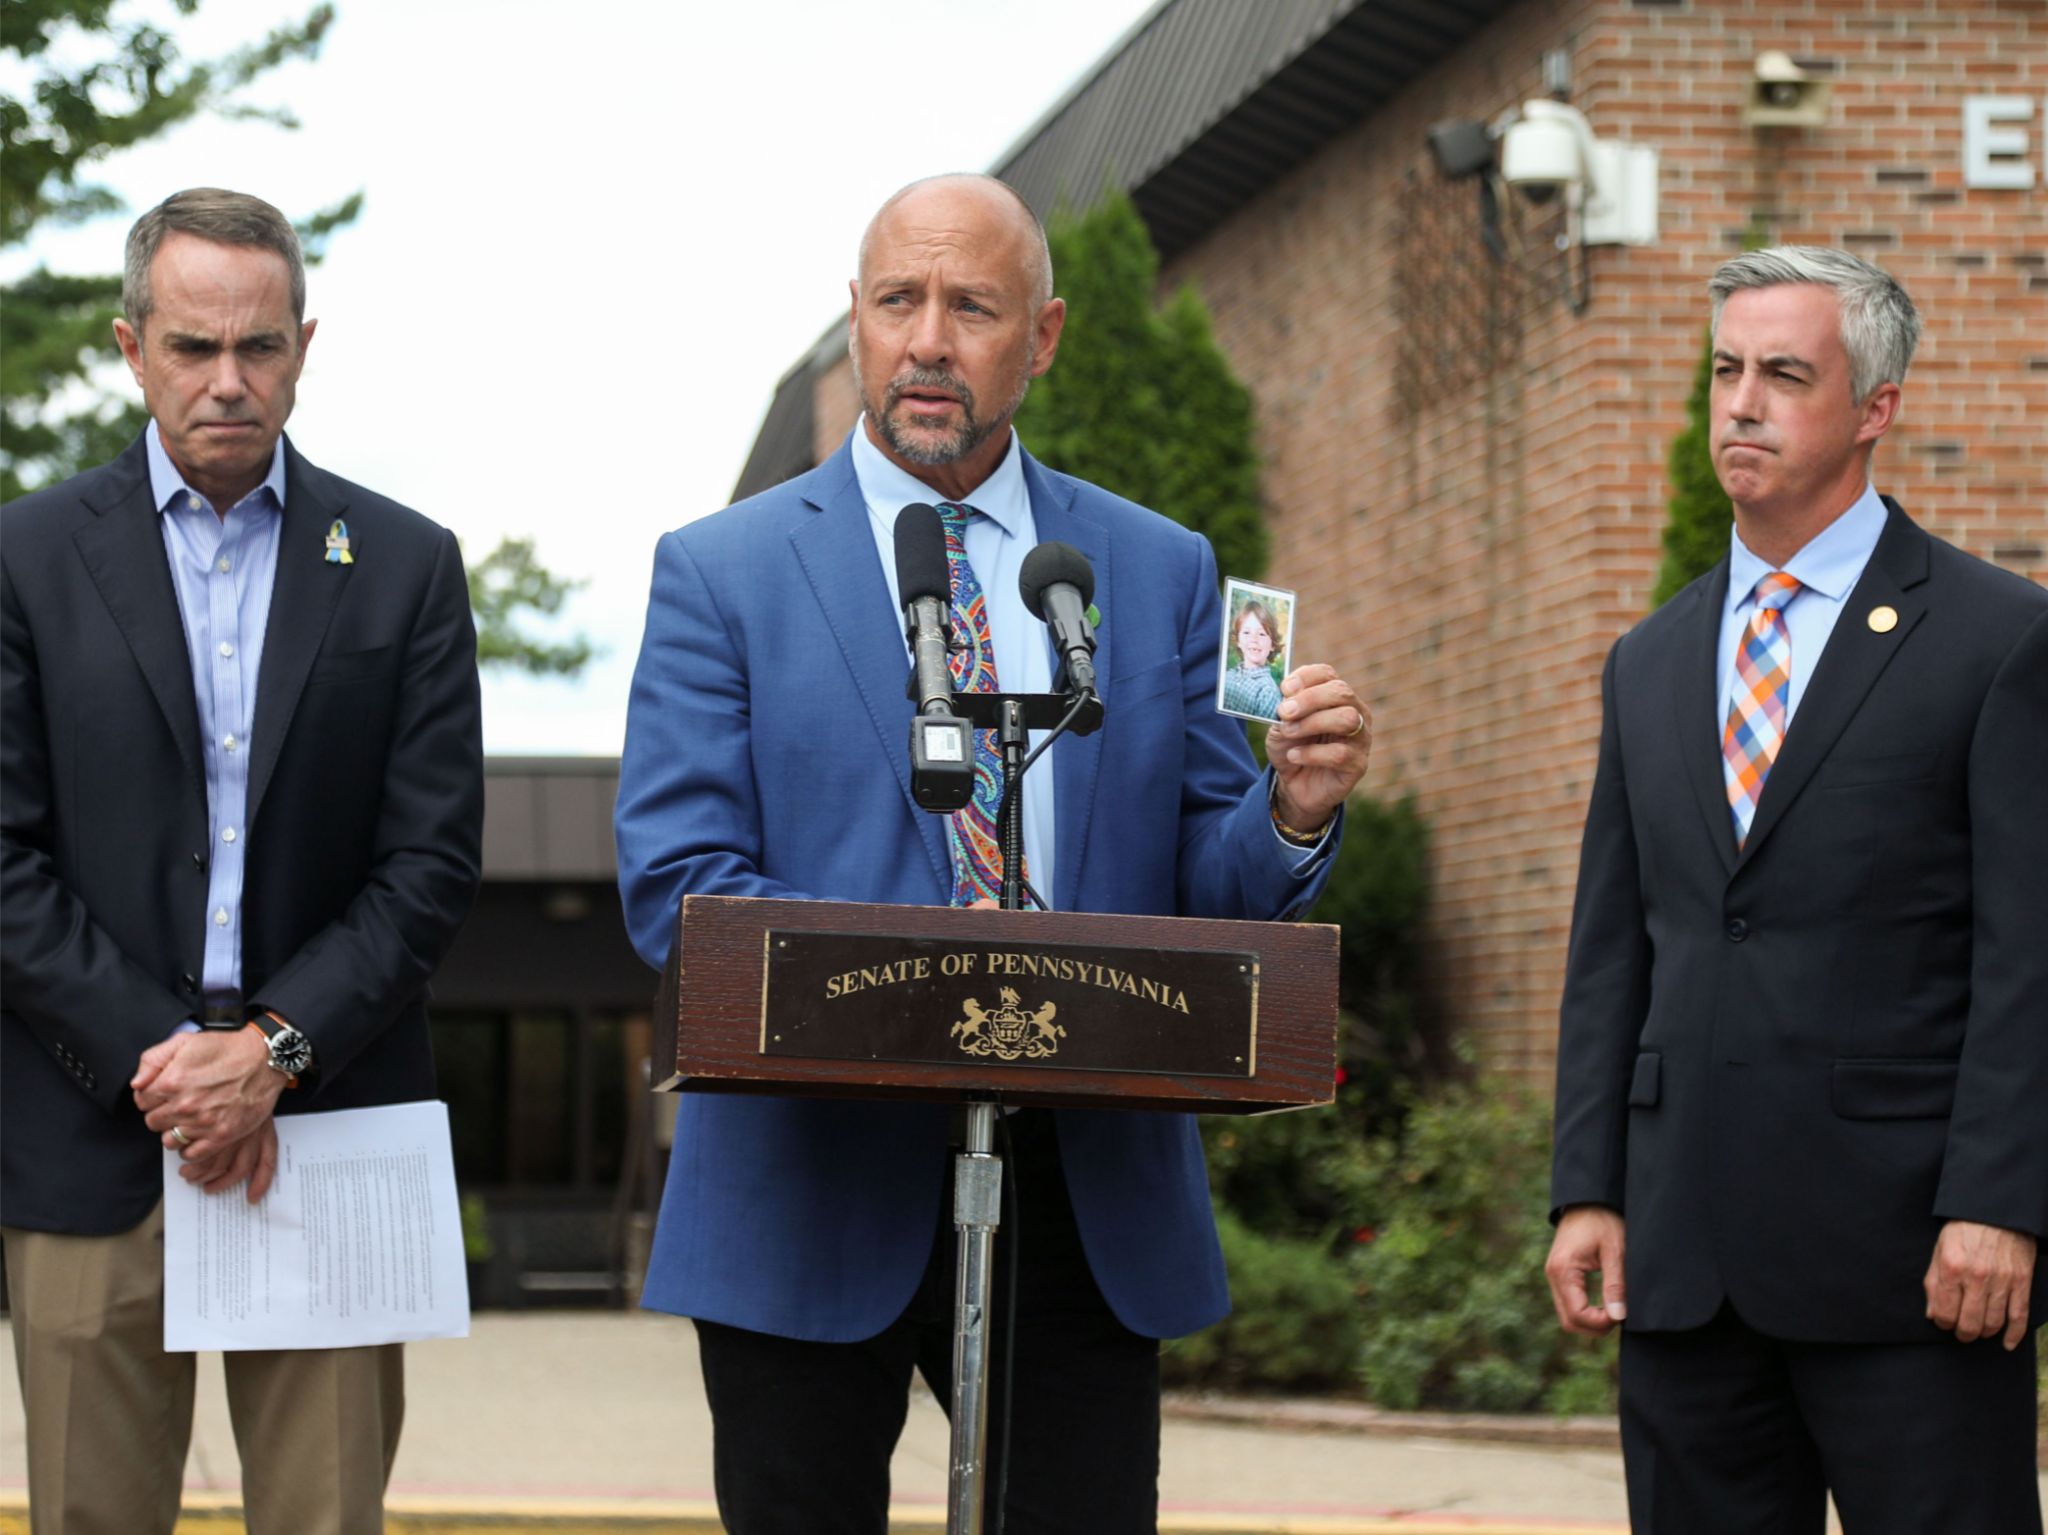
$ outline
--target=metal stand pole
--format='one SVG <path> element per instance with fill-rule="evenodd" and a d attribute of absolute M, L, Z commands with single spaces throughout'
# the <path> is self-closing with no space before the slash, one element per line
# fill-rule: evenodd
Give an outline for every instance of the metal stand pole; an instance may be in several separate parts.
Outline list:
<path fill-rule="evenodd" d="M 971 1102 L 965 1105 L 965 1149 L 955 1160 L 956 1287 L 947 1535 L 982 1535 L 984 1520 L 993 1240 L 1000 1221 L 1002 1164 L 994 1152 L 995 1102 Z M 1006 812 L 998 832 L 1003 859 L 1002 907 L 1011 910 L 1023 909 L 1022 795 L 1015 792 L 1022 770 L 1028 737 L 1021 700 L 1004 700 L 997 727 L 1003 770 Z"/>
<path fill-rule="evenodd" d="M 1002 1164 L 993 1152 L 996 1105 L 985 1101 L 966 1104 L 966 1148 L 955 1160 L 955 1223 L 958 1230 L 948 1512 L 948 1535 L 982 1535 L 984 1516 L 989 1361 L 988 1348 L 993 1242 L 1000 1215 Z"/>

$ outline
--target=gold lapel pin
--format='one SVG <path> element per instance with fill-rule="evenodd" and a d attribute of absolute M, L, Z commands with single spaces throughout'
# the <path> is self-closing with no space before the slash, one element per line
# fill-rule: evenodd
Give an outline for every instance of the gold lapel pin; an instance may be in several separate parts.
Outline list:
<path fill-rule="evenodd" d="M 1897 625 L 1900 618 L 1896 609 L 1888 605 L 1879 605 L 1870 611 L 1867 618 L 1868 627 L 1875 633 L 1880 634 L 1890 633 Z"/>

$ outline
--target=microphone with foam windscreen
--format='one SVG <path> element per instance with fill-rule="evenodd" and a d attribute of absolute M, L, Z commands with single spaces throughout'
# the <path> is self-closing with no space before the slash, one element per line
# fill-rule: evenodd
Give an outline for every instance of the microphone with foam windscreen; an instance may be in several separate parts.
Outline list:
<path fill-rule="evenodd" d="M 927 503 L 914 503 L 901 508 L 893 529 L 899 600 L 903 606 L 915 670 L 912 696 L 919 713 L 950 713 L 953 680 L 948 659 L 948 631 L 950 604 L 950 575 L 943 526 L 938 511 Z"/>
<path fill-rule="evenodd" d="M 949 662 L 950 573 L 943 526 L 937 509 L 926 503 L 914 503 L 901 508 L 894 529 L 897 582 L 913 664 L 907 692 L 918 710 L 911 727 L 912 794 L 917 804 L 930 811 L 949 812 L 963 808 L 973 798 L 975 763 L 969 723 L 952 713 L 953 680 Z"/>
<path fill-rule="evenodd" d="M 1070 544 L 1054 541 L 1040 544 L 1025 557 L 1019 576 L 1020 595 L 1029 611 L 1049 625 L 1055 647 L 1065 664 L 1070 691 L 1077 694 L 1094 694 L 1097 684 L 1092 658 L 1096 642 L 1088 611 L 1094 590 L 1094 572 L 1086 556 Z"/>

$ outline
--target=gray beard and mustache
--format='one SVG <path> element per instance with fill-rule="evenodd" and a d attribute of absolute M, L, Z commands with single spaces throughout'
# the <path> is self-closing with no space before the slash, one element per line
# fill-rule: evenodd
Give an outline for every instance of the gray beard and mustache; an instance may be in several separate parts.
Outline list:
<path fill-rule="evenodd" d="M 943 368 L 918 367 L 891 380 L 880 409 L 862 384 L 860 390 L 863 407 L 889 449 L 905 461 L 923 466 L 945 466 L 969 455 L 999 429 L 1006 426 L 1023 401 L 1031 381 L 1028 357 L 1010 401 L 985 421 L 978 415 L 975 395 L 962 379 Z M 943 390 L 956 398 L 961 409 L 958 424 L 945 432 L 934 426 L 910 426 L 894 415 L 904 393 L 912 389 Z"/>

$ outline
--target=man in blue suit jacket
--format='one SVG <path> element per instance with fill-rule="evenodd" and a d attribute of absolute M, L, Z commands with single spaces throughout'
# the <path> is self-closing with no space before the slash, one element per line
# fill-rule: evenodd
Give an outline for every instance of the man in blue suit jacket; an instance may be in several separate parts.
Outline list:
<path fill-rule="evenodd" d="M 1043 690 L 1052 670 L 1043 630 L 1015 597 L 1015 566 L 1036 540 L 1071 542 L 1092 562 L 1102 623 L 1096 661 L 1109 718 L 1097 735 L 1061 740 L 1028 790 L 1026 865 L 1053 908 L 1265 920 L 1299 916 L 1326 877 L 1339 808 L 1365 770 L 1371 732 L 1365 707 L 1327 665 L 1296 671 L 1260 777 L 1238 726 L 1213 707 L 1221 607 L 1208 543 L 1156 514 L 1034 463 L 1009 428 L 1029 381 L 1051 365 L 1064 319 L 1040 226 L 1012 191 L 987 177 L 941 177 L 905 188 L 875 216 L 852 288 L 851 345 L 866 414 L 846 446 L 810 474 L 663 538 L 632 697 L 617 817 L 623 896 L 636 947 L 655 966 L 668 954 L 685 892 L 946 905 L 956 886 L 945 826 L 910 798 L 906 648 L 886 549 L 897 510 L 913 500 L 972 504 L 963 544 L 986 596 L 1002 686 Z M 952 1240 L 942 1217 L 950 1112 L 939 1106 L 691 1095 L 683 1101 L 645 1303 L 696 1318 L 716 1428 L 720 1512 L 734 1531 L 881 1532 L 912 1365 L 947 1392 Z M 1011 1528 L 1149 1530 L 1156 1505 L 1158 1340 L 1213 1323 L 1229 1305 L 1196 1130 L 1188 1116 L 1028 1111 L 1014 1116 L 1022 1259 Z"/>

